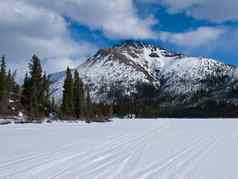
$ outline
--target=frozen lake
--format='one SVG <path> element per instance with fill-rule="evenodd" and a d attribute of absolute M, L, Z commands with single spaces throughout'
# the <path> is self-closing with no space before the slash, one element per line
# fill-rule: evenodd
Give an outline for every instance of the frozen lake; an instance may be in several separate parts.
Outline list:
<path fill-rule="evenodd" d="M 179 119 L 175 120 L 156 119 L 150 120 L 114 120 L 113 122 L 96 124 L 74 123 L 32 124 L 16 124 L 0 126 L 0 179 L 111 179 L 238 179 L 238 120 L 224 119 L 225 120 L 213 119 L 208 120 L 200 119 Z"/>

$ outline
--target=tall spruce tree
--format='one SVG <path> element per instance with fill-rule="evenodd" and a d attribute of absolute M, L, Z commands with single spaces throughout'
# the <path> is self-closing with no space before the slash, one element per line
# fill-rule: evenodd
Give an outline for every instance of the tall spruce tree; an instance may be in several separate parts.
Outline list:
<path fill-rule="evenodd" d="M 11 74 L 11 70 L 8 70 L 8 73 L 6 77 L 6 90 L 7 88 L 6 95 L 9 100 L 11 98 L 11 94 L 13 91 L 13 90 L 15 83 L 14 85 L 15 80 L 14 82 L 14 77 L 12 73 Z"/>
<path fill-rule="evenodd" d="M 30 78 L 31 90 L 32 90 L 30 94 L 30 115 L 32 115 L 33 118 L 37 118 L 40 117 L 40 111 L 41 113 L 40 107 L 41 109 L 40 103 L 42 96 L 40 96 L 41 92 L 40 93 L 42 82 L 42 67 L 40 61 L 40 59 L 35 55 L 33 55 L 31 62 L 30 64 L 29 62 Z"/>
<path fill-rule="evenodd" d="M 67 117 L 73 117 L 73 83 L 74 85 L 73 79 L 70 68 L 68 67 L 67 66 L 65 81 L 64 79 L 63 92 L 63 101 L 61 107 L 61 111 L 64 118 Z"/>
<path fill-rule="evenodd" d="M 31 82 L 28 76 L 28 73 L 25 74 L 24 82 L 22 86 L 22 89 L 21 102 L 25 110 L 27 111 L 31 110 L 29 108 L 31 92 Z"/>
<path fill-rule="evenodd" d="M 0 69 L 0 114 L 3 115 L 14 115 L 13 112 L 15 112 L 16 108 L 16 105 L 19 101 L 19 87 L 16 82 L 15 79 L 16 72 L 12 73 L 9 69 L 7 73 L 7 70 L 6 63 L 4 55 L 2 58 L 1 56 Z"/>
<path fill-rule="evenodd" d="M 83 116 L 84 115 L 85 101 L 84 86 L 82 81 L 79 76 L 79 74 L 77 70 L 75 70 L 74 75 L 74 88 L 73 88 L 74 90 L 73 95 L 74 93 L 73 97 L 74 107 L 74 114 L 77 119 Z"/>
<path fill-rule="evenodd" d="M 2 100 L 6 92 L 6 68 L 5 57 L 3 56 L 1 57 L 0 72 L 0 101 Z"/>
<path fill-rule="evenodd" d="M 1 60 L 0 69 L 0 113 L 2 114 L 7 113 L 8 96 L 7 93 L 7 76 L 6 67 L 5 56 L 2 56 Z"/>
<path fill-rule="evenodd" d="M 86 102 L 85 111 L 87 123 L 88 121 L 89 123 L 94 116 L 93 115 L 92 104 L 90 95 L 88 87 L 86 89 Z"/>
<path fill-rule="evenodd" d="M 21 97 L 20 91 L 20 87 L 17 83 L 15 79 L 16 77 L 16 71 L 15 71 L 12 73 L 9 69 L 8 80 L 8 89 L 9 107 L 11 109 L 11 113 L 15 114 L 13 115 L 18 115 L 18 113 L 21 109 L 22 111 L 22 106 L 20 100 L 20 95 Z"/>
<path fill-rule="evenodd" d="M 30 119 L 30 120 L 35 119 L 40 119 L 40 118 L 48 115 L 49 104 L 48 102 L 50 97 L 48 93 L 49 89 L 49 79 L 43 73 L 43 72 L 40 60 L 36 55 L 33 55 L 33 56 L 30 63 L 29 64 L 29 76 L 26 74 L 22 88 L 22 97 L 21 101 Z"/>
<path fill-rule="evenodd" d="M 16 75 L 16 71 L 12 72 L 10 71 L 12 70 L 8 70 L 8 73 L 6 77 L 6 85 L 7 93 L 6 91 L 7 104 L 6 104 L 8 107 L 8 114 L 13 115 L 17 115 L 20 109 L 21 111 L 22 107 L 22 106 L 20 102 L 20 88 L 18 84 L 16 83 L 15 79 Z"/>
<path fill-rule="evenodd" d="M 42 112 L 43 110 L 46 115 L 50 112 L 50 85 L 51 83 L 49 78 L 46 74 L 45 72 L 42 78 L 40 93 L 40 96 L 42 96 L 42 98 L 40 98 L 41 110 Z"/>

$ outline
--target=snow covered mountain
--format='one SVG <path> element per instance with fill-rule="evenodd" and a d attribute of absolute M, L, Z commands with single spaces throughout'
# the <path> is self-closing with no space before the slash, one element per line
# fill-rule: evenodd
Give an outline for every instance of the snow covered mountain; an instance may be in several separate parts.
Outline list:
<path fill-rule="evenodd" d="M 188 57 L 182 54 L 174 53 L 160 47 L 149 44 L 139 41 L 126 41 L 111 48 L 101 49 L 84 63 L 77 67 L 78 70 L 85 84 L 89 86 L 91 96 L 94 102 L 104 102 L 108 100 L 107 97 L 108 92 L 116 88 L 120 87 L 125 95 L 130 96 L 131 92 L 136 92 L 136 83 L 142 83 L 151 85 L 160 90 L 159 97 L 168 96 L 174 98 L 178 98 L 181 103 L 181 96 L 184 99 L 190 99 L 195 94 L 202 91 L 211 92 L 211 95 L 220 90 L 230 92 L 228 91 L 237 87 L 236 83 L 238 79 L 237 69 L 235 67 L 216 61 L 212 59 L 204 58 Z M 58 89 L 56 96 L 60 97 L 62 94 L 62 86 L 64 78 L 64 72 L 60 72 L 51 75 L 52 79 L 56 81 L 53 87 Z"/>

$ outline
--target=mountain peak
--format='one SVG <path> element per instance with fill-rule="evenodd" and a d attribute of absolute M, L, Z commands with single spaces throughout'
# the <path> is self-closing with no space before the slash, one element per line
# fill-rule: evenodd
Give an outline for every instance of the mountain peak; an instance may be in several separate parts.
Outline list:
<path fill-rule="evenodd" d="M 211 89 L 211 93 L 214 88 L 210 83 L 211 79 L 215 79 L 218 81 L 224 78 L 229 82 L 224 83 L 224 88 L 231 83 L 233 79 L 238 81 L 238 77 L 232 74 L 237 74 L 236 69 L 224 64 L 211 59 L 194 57 L 188 57 L 182 54 L 171 52 L 170 51 L 149 43 L 143 41 L 127 40 L 115 46 L 110 48 L 101 49 L 84 63 L 77 67 L 78 70 L 82 79 L 86 85 L 90 86 L 90 93 L 94 102 L 107 102 L 108 95 L 107 91 L 114 88 L 114 84 L 119 85 L 119 89 L 123 91 L 123 95 L 129 95 L 135 91 L 136 84 L 141 83 L 160 87 L 162 97 L 168 94 L 173 97 L 176 96 L 186 96 L 190 97 L 202 90 Z M 58 81 L 55 85 L 61 89 L 58 96 L 62 96 L 62 85 L 64 80 L 64 73 L 54 75 Z M 219 91 L 221 85 L 218 85 L 217 90 Z"/>
<path fill-rule="evenodd" d="M 139 40 L 125 40 L 115 45 L 111 48 L 109 49 L 117 49 L 130 50 L 131 48 L 134 49 L 139 49 L 139 50 L 143 49 L 147 49 L 151 51 L 152 52 L 160 51 L 160 53 L 164 54 L 166 56 L 180 56 L 180 57 L 184 56 L 184 55 L 180 53 L 176 53 L 171 51 L 156 44 L 151 43 L 147 41 Z"/>
<path fill-rule="evenodd" d="M 152 46 L 150 44 L 144 41 L 140 40 L 126 40 L 122 41 L 118 44 L 113 47 L 131 47 L 140 48 Z"/>

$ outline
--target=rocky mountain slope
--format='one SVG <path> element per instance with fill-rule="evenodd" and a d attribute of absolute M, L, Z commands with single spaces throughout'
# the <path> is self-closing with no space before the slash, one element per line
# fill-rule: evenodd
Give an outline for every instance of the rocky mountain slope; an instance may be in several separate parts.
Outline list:
<path fill-rule="evenodd" d="M 234 103 L 236 103 L 236 96 L 234 92 L 236 92 L 237 86 L 238 75 L 236 67 L 231 66 L 214 60 L 206 58 L 188 57 L 182 54 L 174 53 L 160 47 L 138 41 L 125 41 L 125 42 L 107 49 L 102 49 L 77 68 L 84 82 L 88 85 L 93 102 L 110 102 L 108 95 L 113 89 L 120 88 L 122 93 L 127 96 L 129 96 L 137 91 L 136 84 L 147 84 L 151 85 L 159 91 L 157 95 L 161 102 L 161 103 L 173 105 L 189 103 L 198 94 L 208 97 L 215 97 L 228 98 Z M 64 72 L 51 74 L 52 79 L 56 81 L 53 88 L 57 88 L 58 90 L 56 96 L 60 97 L 62 93 L 62 86 L 64 78 Z"/>

